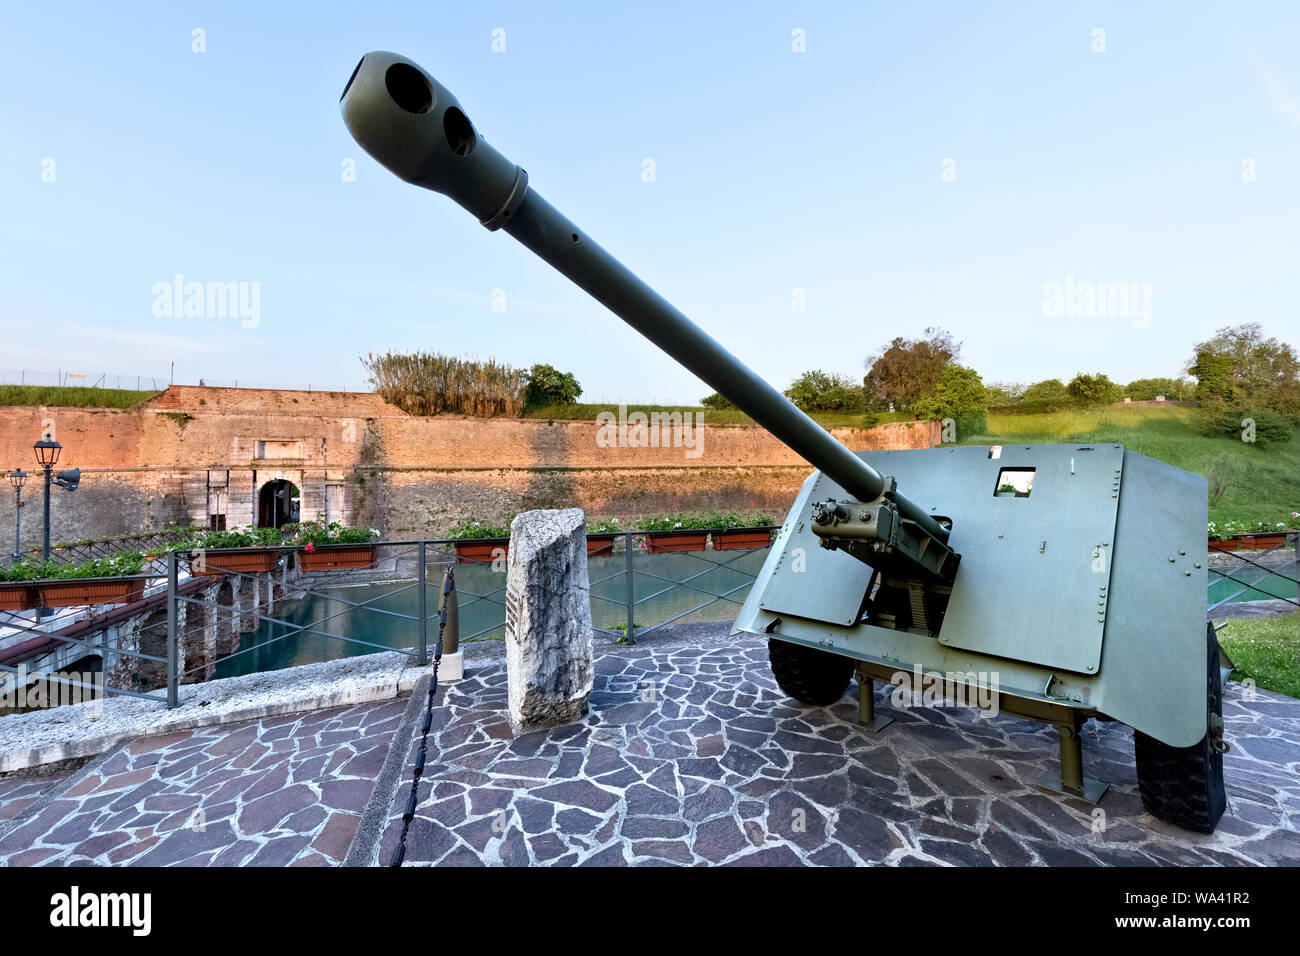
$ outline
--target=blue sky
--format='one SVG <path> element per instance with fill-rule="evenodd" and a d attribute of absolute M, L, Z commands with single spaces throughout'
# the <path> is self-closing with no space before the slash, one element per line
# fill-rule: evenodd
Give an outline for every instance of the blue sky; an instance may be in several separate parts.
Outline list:
<path fill-rule="evenodd" d="M 18 369 L 167 376 L 174 361 L 177 382 L 364 385 L 360 354 L 419 349 L 572 369 L 592 400 L 693 401 L 709 390 L 502 233 L 490 234 L 446 198 L 403 184 L 359 151 L 342 124 L 336 102 L 357 59 L 374 48 L 413 57 L 455 92 L 480 132 L 527 171 L 543 195 L 779 388 L 808 367 L 861 375 L 863 358 L 893 337 L 940 325 L 964 343 L 963 359 L 990 380 L 1030 381 L 1102 370 L 1118 381 L 1178 373 L 1193 344 L 1223 325 L 1252 320 L 1300 347 L 1300 4 L 1278 4 L 420 3 L 160 3 L 5 4 L 0 152 L 0 375 Z M 261 283 L 259 322 L 248 329 L 236 317 L 158 317 L 154 288 L 179 273 L 188 281 Z M 1149 318 L 1045 316 L 1044 286 L 1078 281 L 1150 283 Z M 494 289 L 505 290 L 506 311 L 491 310 Z M 203 29 L 206 52 L 192 52 L 194 28 Z M 343 181 L 344 160 L 356 160 L 356 182 Z M 793 30 L 804 30 L 806 52 L 792 51 Z M 496 28 L 504 30 L 505 52 L 491 50 Z M 643 181 L 644 159 L 654 159 L 654 182 Z M 794 311 L 794 289 L 804 290 L 806 311 Z"/>

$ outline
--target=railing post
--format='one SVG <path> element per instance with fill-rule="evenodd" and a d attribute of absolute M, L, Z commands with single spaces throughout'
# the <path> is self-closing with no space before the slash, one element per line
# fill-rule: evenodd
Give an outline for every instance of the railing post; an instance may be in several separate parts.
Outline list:
<path fill-rule="evenodd" d="M 425 540 L 419 540 L 417 547 L 417 578 L 418 582 L 417 599 L 418 635 L 416 653 L 418 664 L 423 667 L 427 662 L 427 563 L 426 544 Z"/>
<path fill-rule="evenodd" d="M 178 650 L 178 561 L 177 550 L 168 550 L 167 565 L 167 644 L 166 648 L 167 686 L 167 709 L 175 708 L 178 704 L 178 670 L 177 666 Z"/>
<path fill-rule="evenodd" d="M 626 609 L 626 627 L 625 638 L 628 643 L 634 642 L 634 626 L 635 596 L 633 558 L 633 536 L 631 532 L 626 532 L 624 536 L 625 546 Z"/>

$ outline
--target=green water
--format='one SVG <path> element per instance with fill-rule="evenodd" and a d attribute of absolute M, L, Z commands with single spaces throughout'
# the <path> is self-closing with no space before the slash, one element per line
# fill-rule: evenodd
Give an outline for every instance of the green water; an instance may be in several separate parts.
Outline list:
<path fill-rule="evenodd" d="M 271 613 L 278 621 L 262 623 L 257 630 L 244 635 L 234 653 L 217 661 L 214 678 L 230 677 L 374 652 L 388 648 L 412 648 L 417 641 L 417 592 L 411 581 L 316 591 L 297 601 L 279 602 Z M 754 574 L 760 569 L 769 549 L 741 552 L 699 552 L 652 555 L 634 551 L 633 576 L 636 600 L 635 623 L 644 630 L 737 588 L 729 597 L 679 619 L 676 623 L 733 619 L 748 592 Z M 494 570 L 490 564 L 456 565 L 461 641 L 503 638 L 505 570 Z M 606 628 L 626 621 L 626 579 L 624 554 L 589 558 L 593 625 Z M 430 570 L 427 594 L 430 648 L 436 638 L 440 570 Z M 294 630 L 305 625 L 366 644 L 350 643 L 331 637 Z M 681 582 L 694 575 L 688 587 L 657 579 Z M 367 603 L 367 608 L 352 607 L 348 604 Z"/>
<path fill-rule="evenodd" d="M 1212 571 L 1208 591 L 1208 603 L 1213 605 L 1240 590 L 1244 592 L 1232 598 L 1232 602 L 1266 600 L 1271 597 L 1296 600 L 1300 593 L 1296 580 L 1299 576 L 1300 564 L 1293 563 L 1269 568 L 1277 574 L 1271 574 L 1263 568 L 1248 567 L 1231 570 L 1233 580 L 1224 579 Z"/>

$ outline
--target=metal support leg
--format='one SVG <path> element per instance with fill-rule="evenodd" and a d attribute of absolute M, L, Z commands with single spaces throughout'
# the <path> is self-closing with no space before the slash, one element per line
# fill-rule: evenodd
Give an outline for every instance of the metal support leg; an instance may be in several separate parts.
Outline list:
<path fill-rule="evenodd" d="M 1060 745 L 1059 767 L 1045 774 L 1040 781 L 1041 785 L 1053 790 L 1096 803 L 1109 787 L 1106 783 L 1083 775 L 1083 756 L 1081 734 L 1081 722 L 1076 715 L 1070 723 L 1057 725 Z"/>
<path fill-rule="evenodd" d="M 426 541 L 420 540 L 417 546 L 417 618 L 418 622 L 417 633 L 416 651 L 415 655 L 418 666 L 424 667 L 428 661 L 427 646 L 428 617 L 427 610 L 427 570 Z"/>
<path fill-rule="evenodd" d="M 634 620 L 635 608 L 635 589 L 633 559 L 633 537 L 630 532 L 624 535 L 625 559 L 626 605 L 626 619 L 625 642 L 629 644 L 635 644 L 635 624 Z"/>
<path fill-rule="evenodd" d="M 178 570 L 177 551 L 169 550 L 167 554 L 167 638 L 166 653 L 167 709 L 178 707 L 178 610 Z"/>
<path fill-rule="evenodd" d="M 874 680 L 858 673 L 858 724 L 877 733 L 895 721 L 892 717 L 876 715 L 874 701 Z"/>

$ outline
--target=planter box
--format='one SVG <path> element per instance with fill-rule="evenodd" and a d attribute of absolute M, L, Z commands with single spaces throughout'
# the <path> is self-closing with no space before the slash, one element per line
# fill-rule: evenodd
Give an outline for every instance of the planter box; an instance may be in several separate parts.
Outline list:
<path fill-rule="evenodd" d="M 39 601 L 39 606 L 47 608 L 101 604 L 128 604 L 142 599 L 146 581 L 146 576 L 132 577 L 68 579 L 53 581 L 40 581 L 34 582 Z"/>
<path fill-rule="evenodd" d="M 708 532 L 703 530 L 696 531 L 683 531 L 649 532 L 645 534 L 647 553 L 702 551 L 706 548 Z"/>
<path fill-rule="evenodd" d="M 1284 534 L 1276 533 L 1253 533 L 1239 536 L 1240 545 L 1244 550 L 1260 551 L 1269 550 L 1285 543 L 1288 537 Z"/>
<path fill-rule="evenodd" d="M 33 582 L 7 582 L 0 585 L 0 610 L 9 611 L 16 611 L 32 609 L 36 607 L 36 590 Z"/>
<path fill-rule="evenodd" d="M 509 538 L 502 539 L 477 539 L 455 542 L 454 547 L 458 564 L 473 563 L 486 563 L 508 554 Z"/>
<path fill-rule="evenodd" d="M 771 531 L 738 530 L 715 532 L 713 542 L 714 549 L 718 551 L 768 548 L 771 543 Z"/>
<path fill-rule="evenodd" d="M 269 572 L 277 566 L 281 553 L 281 549 L 256 549 L 250 548 L 246 550 L 216 551 L 204 553 L 204 570 L 198 573 L 213 575 L 225 572 L 242 573 L 256 573 Z M 197 557 L 198 551 L 193 555 Z"/>
<path fill-rule="evenodd" d="M 618 535 L 612 534 L 599 533 L 587 535 L 587 556 L 606 556 L 613 553 L 613 542 Z"/>
<path fill-rule="evenodd" d="M 341 569 L 364 569 L 372 567 L 376 563 L 377 549 L 374 545 L 362 544 L 321 545 L 310 552 L 303 550 L 298 553 L 299 568 L 304 572 L 311 572 Z"/>

